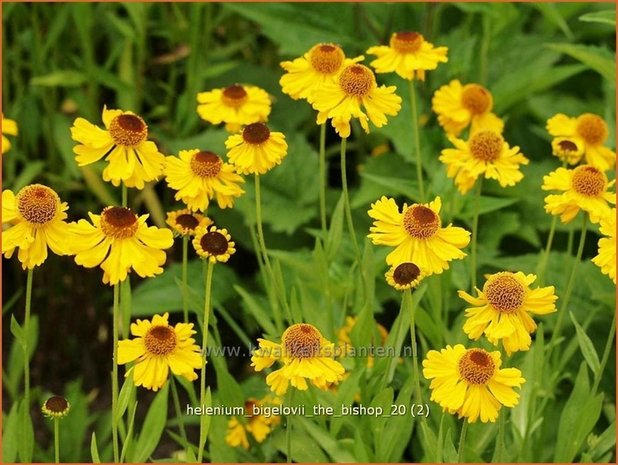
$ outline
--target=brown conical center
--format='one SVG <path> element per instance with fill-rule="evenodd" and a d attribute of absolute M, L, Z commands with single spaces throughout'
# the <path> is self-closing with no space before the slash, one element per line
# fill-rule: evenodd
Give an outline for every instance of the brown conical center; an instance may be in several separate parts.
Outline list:
<path fill-rule="evenodd" d="M 577 152 L 578 148 L 576 144 L 569 140 L 565 139 L 558 142 L 558 147 L 564 152 Z"/>
<path fill-rule="evenodd" d="M 493 105 L 493 99 L 491 93 L 483 86 L 476 84 L 466 84 L 463 88 L 461 100 L 463 106 L 473 114 L 482 114 L 490 111 Z"/>
<path fill-rule="evenodd" d="M 261 123 L 254 123 L 246 126 L 243 130 L 242 136 L 245 142 L 256 145 L 261 144 L 265 142 L 269 139 L 270 135 L 270 130 L 265 124 Z"/>
<path fill-rule="evenodd" d="M 376 85 L 375 77 L 372 71 L 366 66 L 358 64 L 354 64 L 347 67 L 343 70 L 339 78 L 339 82 L 340 86 L 345 93 L 351 96 L 362 97 L 366 96 Z"/>
<path fill-rule="evenodd" d="M 525 299 L 526 293 L 525 287 L 514 277 L 512 273 L 506 272 L 502 272 L 491 276 L 484 285 L 483 291 L 490 305 L 497 311 L 505 313 L 513 313 L 521 307 Z"/>
<path fill-rule="evenodd" d="M 282 335 L 282 342 L 285 349 L 285 355 L 294 358 L 309 358 L 318 356 L 320 354 L 321 340 L 321 334 L 312 324 L 302 324 L 295 324 L 289 327 Z"/>
<path fill-rule="evenodd" d="M 504 140 L 501 135 L 492 131 L 479 131 L 472 136 L 469 141 L 469 149 L 474 158 L 486 162 L 494 162 L 499 158 L 503 148 Z"/>
<path fill-rule="evenodd" d="M 420 275 L 420 270 L 416 264 L 410 262 L 406 262 L 398 265 L 395 269 L 393 273 L 393 280 L 399 285 L 403 286 L 408 285 L 415 281 Z"/>
<path fill-rule="evenodd" d="M 589 145 L 600 145 L 608 138 L 608 129 L 607 125 L 602 118 L 597 115 L 589 113 L 586 113 L 577 118 L 577 124 L 576 131 Z"/>
<path fill-rule="evenodd" d="M 311 49 L 309 54 L 311 66 L 318 72 L 324 74 L 330 74 L 334 73 L 340 69 L 345 59 L 345 55 L 341 48 L 333 44 L 320 44 L 315 46 Z"/>
<path fill-rule="evenodd" d="M 223 165 L 222 159 L 214 153 L 209 151 L 201 151 L 194 154 L 190 162 L 190 167 L 193 173 L 199 177 L 206 178 L 216 177 L 220 172 Z"/>
<path fill-rule="evenodd" d="M 413 237 L 419 239 L 426 239 L 432 237 L 440 229 L 440 218 L 434 211 L 427 207 L 420 205 L 413 205 L 405 211 L 403 219 L 403 224 L 406 231 Z"/>
<path fill-rule="evenodd" d="M 116 239 L 123 239 L 133 237 L 137 231 L 138 227 L 138 218 L 129 208 L 114 206 L 112 207 L 106 207 L 101 214 L 100 223 L 103 233 L 108 237 Z"/>
<path fill-rule="evenodd" d="M 596 197 L 600 195 L 605 191 L 607 184 L 607 178 L 603 172 L 593 166 L 587 165 L 583 165 L 573 169 L 572 182 L 572 186 L 575 191 L 580 194 L 591 197 Z"/>
<path fill-rule="evenodd" d="M 39 184 L 33 184 L 23 188 L 17 193 L 16 198 L 17 208 L 20 214 L 26 221 L 35 226 L 43 225 L 54 219 L 59 209 L 60 203 L 60 199 L 56 192 L 49 187 Z"/>
<path fill-rule="evenodd" d="M 223 90 L 222 95 L 223 100 L 226 105 L 237 108 L 243 105 L 247 101 L 248 95 L 246 91 L 242 85 L 238 84 L 233 84 Z"/>
<path fill-rule="evenodd" d="M 53 396 L 45 401 L 44 408 L 51 412 L 53 414 L 61 414 L 67 411 L 69 407 L 69 403 L 64 397 L 58 396 Z"/>
<path fill-rule="evenodd" d="M 200 240 L 200 244 L 203 250 L 213 256 L 224 255 L 228 250 L 228 246 L 229 244 L 227 238 L 221 233 L 217 231 L 211 231 L 204 234 Z"/>
<path fill-rule="evenodd" d="M 147 126 L 142 118 L 133 114 L 120 114 L 111 121 L 109 128 L 109 132 L 115 144 L 123 146 L 136 146 L 145 141 L 148 135 L 148 131 Z"/>
<path fill-rule="evenodd" d="M 181 227 L 187 230 L 192 231 L 199 225 L 199 219 L 194 216 L 190 214 L 181 214 L 176 217 L 175 222 Z"/>
<path fill-rule="evenodd" d="M 401 32 L 397 32 L 392 35 L 390 41 L 390 47 L 401 53 L 412 53 L 417 51 L 421 46 L 424 40 L 423 35 L 417 32 L 407 31 L 403 31 Z"/>
<path fill-rule="evenodd" d="M 458 366 L 460 376 L 466 381 L 471 384 L 480 385 L 485 384 L 491 379 L 495 372 L 496 367 L 492 358 L 488 352 L 482 349 L 471 349 L 466 351 L 459 361 Z"/>
<path fill-rule="evenodd" d="M 148 352 L 154 355 L 162 356 L 167 355 L 174 351 L 177 345 L 177 337 L 175 332 L 171 326 L 154 326 L 149 329 L 144 338 L 145 345 Z"/>

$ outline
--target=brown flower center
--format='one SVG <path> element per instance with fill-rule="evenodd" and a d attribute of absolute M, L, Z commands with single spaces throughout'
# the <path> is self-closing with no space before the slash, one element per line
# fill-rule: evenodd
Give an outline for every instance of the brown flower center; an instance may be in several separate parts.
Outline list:
<path fill-rule="evenodd" d="M 144 338 L 145 345 L 148 352 L 155 355 L 162 356 L 167 355 L 174 351 L 177 345 L 177 337 L 175 331 L 169 326 L 154 326 L 149 329 Z"/>
<path fill-rule="evenodd" d="M 485 284 L 483 290 L 488 301 L 495 310 L 505 313 L 512 313 L 521 308 L 525 298 L 526 292 L 525 288 L 510 272 L 502 272 L 492 276 L 488 280 Z"/>
<path fill-rule="evenodd" d="M 223 165 L 223 162 L 219 156 L 212 152 L 208 151 L 201 151 L 192 156 L 190 163 L 190 167 L 193 173 L 198 176 L 204 178 L 209 178 L 216 177 L 220 172 Z"/>
<path fill-rule="evenodd" d="M 398 52 L 403 53 L 403 54 L 416 52 L 421 46 L 424 40 L 423 36 L 419 32 L 404 31 L 402 32 L 397 32 L 392 35 L 390 41 L 390 46 Z"/>
<path fill-rule="evenodd" d="M 498 159 L 502 151 L 504 140 L 501 135 L 492 131 L 481 131 L 474 134 L 469 141 L 469 149 L 474 158 L 486 162 L 493 162 Z"/>
<path fill-rule="evenodd" d="M 608 138 L 608 129 L 607 125 L 602 118 L 597 115 L 589 113 L 587 113 L 580 116 L 577 120 L 577 132 L 589 145 L 600 145 Z"/>
<path fill-rule="evenodd" d="M 420 275 L 420 270 L 416 264 L 410 262 L 406 262 L 398 265 L 395 269 L 393 273 L 393 280 L 399 285 L 404 286 L 410 284 L 416 280 Z"/>
<path fill-rule="evenodd" d="M 217 231 L 211 231 L 204 234 L 200 240 L 200 244 L 203 250 L 213 256 L 223 255 L 227 252 L 229 243 L 226 237 L 221 233 Z"/>
<path fill-rule="evenodd" d="M 482 349 L 471 349 L 466 351 L 459 361 L 458 366 L 460 376 L 469 383 L 477 385 L 486 384 L 494 374 L 496 369 L 494 361 L 488 352 Z"/>
<path fill-rule="evenodd" d="M 576 144 L 569 140 L 565 139 L 558 142 L 559 149 L 560 148 L 563 152 L 577 152 L 578 148 Z"/>
<path fill-rule="evenodd" d="M 22 217 L 28 222 L 35 226 L 45 224 L 54 219 L 59 209 L 60 204 L 60 200 L 56 192 L 49 187 L 39 184 L 34 184 L 25 187 L 20 190 L 16 196 L 17 208 Z"/>
<path fill-rule="evenodd" d="M 339 78 L 339 82 L 340 86 L 345 93 L 351 96 L 364 97 L 376 86 L 375 77 L 372 71 L 364 65 L 356 64 L 347 67 L 343 70 Z"/>
<path fill-rule="evenodd" d="M 114 206 L 112 207 L 106 207 L 101 214 L 100 223 L 103 233 L 108 237 L 116 239 L 123 239 L 133 237 L 137 231 L 138 227 L 137 216 L 129 208 Z"/>
<path fill-rule="evenodd" d="M 595 167 L 587 165 L 583 165 L 574 169 L 572 179 L 572 186 L 575 191 L 580 194 L 591 197 L 597 197 L 605 191 L 607 183 L 607 179 L 604 173 Z"/>
<path fill-rule="evenodd" d="M 131 114 L 120 114 L 111 121 L 109 128 L 109 132 L 115 144 L 123 146 L 136 146 L 145 141 L 148 135 L 148 129 L 143 119 L 139 116 Z"/>
<path fill-rule="evenodd" d="M 258 405 L 256 401 L 251 399 L 250 399 L 245 402 L 244 407 L 245 411 L 245 415 L 250 416 L 248 417 L 253 417 L 253 407 L 257 405 Z"/>
<path fill-rule="evenodd" d="M 331 74 L 339 70 L 343 63 L 345 58 L 344 53 L 341 48 L 333 44 L 320 44 L 313 47 L 310 52 L 310 63 L 313 68 L 320 73 L 325 74 Z"/>
<path fill-rule="evenodd" d="M 403 225 L 406 231 L 413 237 L 419 239 L 426 239 L 432 237 L 437 232 L 440 227 L 440 218 L 434 211 L 427 207 L 420 205 L 414 205 L 406 209 L 403 220 Z"/>
<path fill-rule="evenodd" d="M 69 408 L 69 404 L 67 400 L 63 397 L 59 396 L 53 396 L 45 401 L 44 408 L 52 413 L 59 414 L 63 413 Z"/>
<path fill-rule="evenodd" d="M 261 123 L 254 123 L 246 126 L 243 130 L 242 136 L 245 142 L 256 145 L 261 144 L 265 142 L 269 139 L 270 135 L 270 130 L 265 124 Z"/>
<path fill-rule="evenodd" d="M 178 225 L 186 230 L 193 231 L 199 224 L 199 220 L 194 216 L 190 214 L 182 214 L 177 216 L 175 220 Z"/>
<path fill-rule="evenodd" d="M 311 358 L 319 355 L 321 344 L 321 334 L 315 327 L 309 324 L 294 324 L 287 329 L 282 336 L 282 340 L 285 350 L 285 354 L 293 358 Z"/>
<path fill-rule="evenodd" d="M 241 106 L 246 102 L 248 97 L 246 92 L 243 86 L 238 84 L 234 84 L 224 89 L 222 93 L 222 99 L 224 103 L 228 106 L 232 107 L 237 108 Z"/>
<path fill-rule="evenodd" d="M 463 106 L 473 114 L 482 114 L 490 111 L 493 105 L 493 99 L 491 93 L 483 86 L 476 84 L 468 84 L 463 87 L 463 90 L 461 100 Z"/>

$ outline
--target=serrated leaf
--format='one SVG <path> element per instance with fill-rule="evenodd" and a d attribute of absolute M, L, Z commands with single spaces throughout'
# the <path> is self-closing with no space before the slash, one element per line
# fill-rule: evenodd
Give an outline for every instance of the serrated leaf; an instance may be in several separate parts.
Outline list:
<path fill-rule="evenodd" d="M 576 319 L 572 312 L 568 313 L 575 327 L 579 345 L 585 360 L 586 360 L 594 375 L 597 375 L 600 369 L 600 363 L 598 355 L 591 340 Z"/>

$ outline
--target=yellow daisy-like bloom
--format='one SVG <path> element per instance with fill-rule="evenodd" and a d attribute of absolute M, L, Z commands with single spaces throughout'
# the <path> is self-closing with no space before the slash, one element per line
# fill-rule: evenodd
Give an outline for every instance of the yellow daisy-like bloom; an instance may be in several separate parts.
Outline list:
<path fill-rule="evenodd" d="M 131 333 L 136 338 L 119 341 L 118 346 L 118 364 L 126 364 L 135 361 L 135 366 L 126 372 L 127 377 L 133 369 L 133 378 L 134 384 L 155 391 L 163 387 L 168 378 L 169 371 L 190 381 L 197 379 L 197 375 L 194 370 L 202 367 L 202 356 L 199 347 L 191 336 L 197 332 L 193 328 L 193 324 L 181 323 L 171 326 L 168 322 L 168 312 L 161 316 L 155 314 L 151 321 L 139 319 L 130 325 Z"/>
<path fill-rule="evenodd" d="M 555 287 L 549 286 L 530 290 L 530 285 L 537 279 L 534 274 L 525 275 L 521 272 L 514 273 L 508 272 L 499 272 L 488 277 L 482 291 L 476 289 L 478 296 L 474 297 L 462 290 L 458 291 L 458 296 L 475 307 L 467 308 L 465 312 L 467 319 L 463 327 L 464 332 L 473 340 L 478 340 L 483 333 L 492 344 L 497 345 L 501 340 L 509 357 L 513 352 L 529 350 L 531 342 L 530 334 L 534 332 L 537 326 L 528 313 L 543 315 L 556 312 L 555 302 L 558 298 L 555 294 Z"/>
<path fill-rule="evenodd" d="M 213 124 L 226 123 L 226 129 L 231 132 L 237 132 L 241 126 L 253 123 L 266 121 L 271 111 L 271 100 L 267 92 L 257 86 L 234 84 L 228 87 L 197 94 L 197 111 L 200 117 L 206 121 Z"/>
<path fill-rule="evenodd" d="M 85 166 L 104 158 L 109 162 L 103 172 L 103 179 L 118 187 L 122 181 L 127 187 L 143 189 L 145 182 L 153 181 L 160 177 L 163 171 L 164 155 L 160 153 L 154 142 L 148 140 L 148 127 L 141 117 L 131 112 L 116 109 L 108 110 L 105 106 L 102 113 L 102 119 L 105 126 L 105 131 L 83 118 L 77 118 L 71 129 L 72 138 L 81 144 L 73 148 L 78 166 Z"/>
<path fill-rule="evenodd" d="M 125 280 L 132 268 L 140 277 L 151 277 L 163 272 L 161 265 L 165 264 L 166 256 L 164 250 L 170 248 L 173 244 L 173 233 L 168 229 L 147 226 L 146 221 L 149 215 L 138 216 L 126 207 L 111 206 L 105 208 L 100 215 L 89 213 L 92 224 L 83 219 L 77 223 L 72 224 L 72 230 L 75 235 L 74 244 L 75 260 L 77 264 L 88 268 L 92 268 L 100 265 L 103 271 L 103 282 L 112 285 Z"/>
<path fill-rule="evenodd" d="M 313 108 L 318 110 L 317 123 L 322 125 L 329 117 L 337 133 L 343 138 L 349 137 L 351 132 L 350 123 L 351 118 L 357 118 L 365 132 L 369 132 L 369 121 L 379 128 L 387 124 L 387 115 L 394 116 L 398 113 L 401 107 L 401 98 L 395 94 L 396 86 L 377 86 L 374 73 L 366 66 L 359 64 L 352 64 L 345 67 L 338 76 L 337 83 L 328 82 L 324 83 L 319 92 L 315 92 L 310 98 Z"/>
<path fill-rule="evenodd" d="M 612 208 L 610 213 L 601 219 L 600 224 L 600 233 L 607 236 L 598 240 L 598 255 L 593 258 L 591 261 L 601 268 L 601 272 L 609 276 L 616 285 L 616 209 Z"/>
<path fill-rule="evenodd" d="M 374 244 L 390 246 L 395 248 L 386 258 L 387 264 L 392 266 L 407 262 L 415 263 L 426 275 L 439 274 L 449 267 L 448 262 L 454 259 L 462 259 L 467 255 L 460 250 L 468 245 L 470 238 L 470 233 L 462 228 L 449 225 L 443 229 L 439 215 L 442 200 L 438 197 L 428 204 L 413 204 L 409 206 L 405 203 L 401 212 L 394 199 L 383 196 L 380 200 L 372 204 L 368 212 L 369 216 L 375 220 L 368 236 Z"/>
<path fill-rule="evenodd" d="M 213 222 L 210 218 L 198 213 L 193 212 L 188 209 L 182 209 L 167 213 L 166 223 L 170 226 L 175 234 L 182 236 L 194 236 L 199 227 L 207 227 L 213 224 Z"/>
<path fill-rule="evenodd" d="M 415 78 L 424 81 L 426 70 L 435 70 L 440 63 L 448 62 L 447 54 L 448 48 L 443 46 L 437 47 L 424 39 L 423 35 L 417 32 L 403 31 L 391 34 L 389 46 L 374 46 L 368 49 L 367 53 L 378 57 L 369 64 L 375 68 L 377 73 L 386 73 L 395 72 L 404 79 L 411 80 Z"/>
<path fill-rule="evenodd" d="M 270 373 L 265 380 L 267 384 L 278 396 L 286 393 L 289 385 L 301 390 L 308 389 L 307 380 L 322 390 L 328 389 L 332 384 L 336 384 L 343 379 L 345 371 L 344 367 L 334 359 L 336 352 L 334 344 L 323 337 L 317 328 L 309 324 L 302 323 L 290 326 L 282 335 L 280 344 L 258 338 L 259 348 L 253 352 L 251 365 L 259 372 L 271 366 L 277 361 L 283 362 L 283 367 Z"/>
<path fill-rule="evenodd" d="M 567 163 L 570 165 L 577 165 L 581 160 L 584 154 L 584 146 L 581 140 L 563 137 L 555 137 L 552 141 L 551 145 L 552 147 L 552 154 L 557 157 L 562 161 Z"/>
<path fill-rule="evenodd" d="M 471 132 L 484 129 L 502 133 L 504 126 L 503 120 L 492 112 L 493 106 L 493 97 L 490 91 L 478 84 L 472 83 L 464 85 L 458 80 L 453 80 L 448 84 L 443 86 L 436 90 L 432 99 L 432 109 L 438 116 L 438 122 L 448 134 L 458 136 L 462 130 L 471 125 Z"/>
<path fill-rule="evenodd" d="M 603 171 L 590 165 L 581 165 L 572 170 L 561 167 L 547 175 L 543 179 L 542 189 L 564 191 L 560 194 L 551 194 L 545 197 L 545 211 L 553 215 L 559 215 L 563 224 L 571 221 L 581 209 L 588 213 L 591 221 L 597 223 L 610 212 L 610 204 L 616 204 L 616 193 L 608 192 L 608 188 L 614 185 L 615 181 L 608 182 L 607 177 Z"/>
<path fill-rule="evenodd" d="M 513 186 L 523 178 L 523 174 L 520 170 L 520 165 L 527 165 L 530 161 L 520 153 L 518 146 L 510 147 L 501 134 L 488 130 L 481 130 L 472 134 L 468 141 L 464 141 L 453 136 L 448 137 L 455 148 L 443 149 L 439 158 L 447 167 L 447 176 L 454 179 L 459 191 L 464 194 L 472 188 L 478 177 L 482 175 L 487 179 L 496 179 L 502 187 Z"/>
<path fill-rule="evenodd" d="M 202 227 L 197 230 L 193 241 L 193 245 L 197 254 L 213 263 L 220 262 L 224 263 L 228 261 L 231 256 L 235 253 L 235 243 L 231 241 L 231 237 L 226 229 L 220 229 L 213 225 L 208 227 Z"/>
<path fill-rule="evenodd" d="M 241 446 L 245 449 L 249 449 L 250 445 L 247 434 L 251 434 L 257 443 L 262 443 L 270 433 L 274 427 L 280 423 L 280 417 L 276 415 L 272 415 L 268 417 L 254 412 L 259 412 L 263 406 L 277 406 L 281 405 L 281 401 L 278 397 L 267 396 L 261 400 L 253 398 L 248 399 L 244 404 L 246 422 L 244 424 L 235 417 L 229 419 L 227 433 L 225 439 L 226 443 L 232 447 L 237 447 Z"/>
<path fill-rule="evenodd" d="M 42 264 L 48 256 L 48 246 L 56 255 L 69 255 L 73 253 L 71 246 L 72 242 L 69 233 L 70 226 L 66 223 L 68 204 L 61 201 L 57 193 L 49 187 L 39 184 L 32 184 L 21 189 L 16 196 L 10 189 L 2 192 L 2 252 L 6 258 L 11 258 L 16 248 L 19 249 L 18 258 L 22 265 L 23 269 L 31 269 Z"/>
<path fill-rule="evenodd" d="M 280 79 L 281 90 L 294 99 L 308 99 L 327 82 L 334 83 L 340 71 L 346 66 L 364 60 L 363 56 L 352 59 L 346 58 L 342 49 L 337 45 L 330 43 L 324 43 L 316 45 L 301 57 L 297 58 L 292 61 L 286 61 L 279 63 L 286 72 Z"/>
<path fill-rule="evenodd" d="M 501 357 L 498 351 L 490 352 L 476 348 L 466 350 L 463 345 L 458 344 L 453 347 L 449 345 L 440 351 L 430 350 L 422 364 L 424 377 L 431 380 L 431 400 L 437 402 L 445 412 L 467 418 L 468 423 L 474 423 L 480 418 L 481 422 L 495 422 L 502 406 L 513 407 L 519 403 L 519 393 L 514 390 L 515 387 L 520 388 L 525 381 L 520 370 L 515 368 L 501 369 Z"/>
<path fill-rule="evenodd" d="M 3 115 L 1 120 L 2 130 L 2 144 L 1 153 L 3 154 L 7 152 L 11 148 L 11 144 L 9 140 L 5 135 L 18 136 L 18 127 L 16 121 L 6 118 L 5 119 Z"/>
<path fill-rule="evenodd" d="M 606 123 L 600 116 L 590 113 L 586 113 L 574 118 L 559 113 L 548 120 L 546 128 L 551 135 L 558 138 L 568 138 L 577 145 L 583 147 L 586 163 L 604 171 L 611 169 L 615 165 L 616 157 L 616 153 L 609 148 L 604 146 L 604 144 L 608 137 L 608 128 Z"/>
<path fill-rule="evenodd" d="M 230 162 L 235 166 L 237 171 L 242 174 L 264 174 L 275 166 L 280 164 L 287 154 L 288 147 L 284 135 L 280 132 L 271 132 L 269 128 L 263 123 L 254 123 L 245 126 L 241 134 L 231 135 L 225 142 L 226 148 L 229 150 L 227 154 Z"/>
<path fill-rule="evenodd" d="M 385 279 L 389 285 L 399 291 L 416 288 L 420 283 L 424 277 L 424 275 L 419 267 L 415 264 L 411 262 L 404 262 L 392 267 L 385 273 Z"/>
<path fill-rule="evenodd" d="M 70 410 L 70 404 L 66 398 L 59 396 L 52 396 L 45 401 L 41 408 L 41 411 L 45 417 L 52 419 L 61 418 L 67 416 Z"/>
<path fill-rule="evenodd" d="M 233 165 L 224 162 L 219 156 L 212 152 L 194 149 L 180 151 L 179 157 L 172 156 L 166 157 L 166 161 L 164 171 L 169 187 L 177 191 L 174 199 L 183 201 L 192 210 L 206 211 L 212 198 L 216 200 L 220 208 L 229 208 L 234 206 L 234 200 L 245 192 L 240 186 L 245 180 L 236 173 Z"/>

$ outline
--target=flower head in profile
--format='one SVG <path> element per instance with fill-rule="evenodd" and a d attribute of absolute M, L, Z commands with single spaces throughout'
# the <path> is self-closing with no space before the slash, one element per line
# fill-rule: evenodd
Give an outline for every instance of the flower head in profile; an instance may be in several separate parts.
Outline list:
<path fill-rule="evenodd" d="M 139 319 L 130 326 L 131 334 L 136 338 L 119 341 L 118 346 L 118 363 L 122 365 L 132 362 L 136 363 L 124 376 L 129 376 L 132 371 L 134 384 L 155 391 L 163 387 L 169 376 L 169 371 L 190 381 L 197 379 L 197 375 L 194 370 L 202 367 L 202 358 L 199 346 L 195 344 L 193 324 L 178 323 L 174 326 L 170 325 L 168 321 L 169 316 L 167 312 L 162 316 L 155 314 L 151 321 Z"/>
<path fill-rule="evenodd" d="M 232 447 L 242 447 L 247 450 L 250 447 L 249 434 L 254 438 L 257 443 L 262 443 L 271 432 L 280 422 L 280 416 L 276 415 L 265 416 L 260 413 L 263 407 L 279 406 L 283 402 L 277 397 L 268 395 L 262 399 L 250 398 L 244 403 L 244 422 L 240 420 L 236 417 L 232 417 L 228 422 L 227 431 L 225 438 L 225 442 Z"/>
<path fill-rule="evenodd" d="M 229 150 L 227 154 L 230 162 L 235 166 L 237 171 L 242 174 L 264 174 L 275 166 L 280 164 L 287 154 L 288 147 L 284 135 L 280 132 L 272 132 L 264 123 L 253 123 L 244 127 L 241 134 L 235 134 L 230 136 L 225 143 L 227 149 Z"/>
<path fill-rule="evenodd" d="M 212 124 L 225 123 L 227 131 L 236 132 L 244 125 L 266 121 L 271 111 L 271 99 L 267 92 L 259 87 L 239 84 L 234 84 L 225 88 L 215 89 L 211 91 L 198 93 L 197 98 L 197 112 L 202 119 Z"/>
<path fill-rule="evenodd" d="M 48 256 L 48 248 L 58 255 L 68 255 L 72 254 L 69 226 L 66 222 L 68 205 L 61 201 L 57 193 L 52 189 L 41 184 L 32 184 L 21 189 L 16 196 L 10 189 L 2 192 L 2 252 L 6 258 L 10 258 L 18 248 L 18 259 L 22 264 L 23 269 L 31 269 L 42 264 Z"/>
<path fill-rule="evenodd" d="M 616 160 L 616 153 L 612 150 L 604 145 L 608 137 L 608 127 L 606 123 L 600 116 L 590 113 L 585 113 L 577 117 L 570 117 L 560 113 L 555 115 L 547 121 L 547 130 L 551 135 L 560 140 L 564 140 L 566 138 L 578 147 L 583 149 L 586 163 L 604 171 L 608 170 L 614 167 Z"/>
<path fill-rule="evenodd" d="M 430 379 L 431 399 L 440 405 L 444 411 L 466 418 L 469 423 L 474 423 L 480 418 L 481 422 L 495 422 L 502 406 L 514 408 L 519 402 L 519 393 L 513 388 L 520 388 L 525 381 L 520 370 L 516 368 L 501 368 L 501 356 L 499 351 L 489 352 L 479 348 L 467 349 L 462 345 L 458 344 L 453 347 L 449 345 L 440 351 L 432 350 L 427 353 L 427 358 L 422 362 L 424 378 Z"/>
<path fill-rule="evenodd" d="M 419 267 L 415 263 L 409 262 L 404 262 L 392 267 L 385 273 L 385 279 L 390 286 L 399 291 L 403 291 L 416 288 L 420 283 L 424 277 L 424 275 Z"/>
<path fill-rule="evenodd" d="M 479 84 L 471 83 L 464 85 L 458 80 L 452 80 L 449 84 L 444 85 L 435 91 L 432 100 L 432 109 L 438 116 L 438 122 L 449 135 L 458 136 L 466 127 L 471 126 L 471 133 L 480 130 L 490 130 L 501 134 L 504 127 L 503 121 L 492 112 L 493 106 L 493 97 L 490 91 Z"/>
<path fill-rule="evenodd" d="M 467 246 L 470 240 L 470 233 L 462 228 L 450 225 L 442 227 L 439 214 L 441 207 L 440 196 L 428 204 L 413 204 L 409 206 L 405 203 L 401 212 L 394 199 L 383 196 L 380 200 L 372 204 L 368 214 L 374 221 L 368 236 L 374 244 L 394 247 L 393 251 L 386 257 L 386 263 L 392 266 L 407 262 L 413 263 L 427 275 L 438 274 L 449 268 L 448 262 L 454 259 L 463 259 L 466 255 L 461 249 Z"/>
<path fill-rule="evenodd" d="M 6 118 L 2 115 L 1 119 L 2 133 L 2 144 L 1 153 L 3 154 L 7 152 L 11 148 L 11 144 L 9 140 L 5 135 L 18 136 L 18 127 L 16 121 Z"/>
<path fill-rule="evenodd" d="M 270 373 L 265 380 L 267 384 L 278 396 L 286 393 L 290 384 L 300 390 L 308 389 L 308 381 L 317 387 L 324 390 L 342 380 L 345 371 L 344 366 L 334 359 L 336 352 L 334 344 L 323 337 L 317 328 L 309 324 L 302 323 L 293 325 L 285 330 L 281 338 L 281 343 L 276 343 L 263 339 L 259 339 L 259 348 L 253 352 L 251 365 L 258 372 L 270 367 L 278 360 L 284 366 Z"/>
<path fill-rule="evenodd" d="M 461 290 L 457 293 L 460 297 L 473 306 L 466 309 L 466 321 L 463 327 L 464 332 L 473 340 L 477 340 L 484 334 L 492 344 L 497 345 L 501 341 L 509 357 L 513 352 L 529 350 L 531 342 L 530 334 L 534 332 L 537 326 L 529 314 L 543 315 L 556 312 L 555 302 L 557 297 L 553 286 L 531 289 L 531 284 L 537 279 L 534 274 L 525 275 L 521 272 L 514 273 L 508 272 L 499 272 L 488 277 L 482 290 L 476 289 L 478 295 L 475 297 Z"/>
<path fill-rule="evenodd" d="M 614 207 L 607 215 L 601 218 L 600 223 L 600 231 L 605 237 L 598 240 L 598 254 L 592 260 L 592 262 L 601 268 L 601 272 L 609 277 L 616 285 L 616 210 Z"/>
<path fill-rule="evenodd" d="M 212 226 L 202 227 L 197 229 L 193 241 L 193 245 L 197 254 L 213 263 L 220 262 L 224 263 L 228 261 L 231 256 L 236 252 L 235 243 L 231 240 L 231 236 L 226 229 L 220 229 L 213 225 Z"/>
<path fill-rule="evenodd" d="M 71 129 L 72 139 L 80 143 L 72 149 L 76 155 L 76 160 L 79 166 L 88 165 L 104 158 L 108 163 L 103 172 L 103 179 L 118 187 L 122 182 L 128 187 L 143 189 L 145 182 L 157 180 L 161 176 L 165 157 L 159 151 L 154 142 L 148 140 L 148 127 L 142 118 L 132 112 L 115 109 L 109 111 L 105 106 L 101 116 L 106 129 L 102 129 L 83 118 L 77 118 Z"/>
<path fill-rule="evenodd" d="M 229 208 L 234 206 L 234 199 L 245 193 L 241 186 L 245 179 L 236 173 L 233 165 L 224 162 L 219 156 L 212 152 L 193 149 L 194 150 L 181 150 L 178 157 L 170 156 L 166 157 L 164 172 L 166 177 L 166 181 L 170 188 L 176 190 L 175 199 L 183 202 L 193 211 L 206 211 L 212 199 L 216 200 L 219 208 Z"/>
<path fill-rule="evenodd" d="M 379 128 L 387 124 L 387 115 L 394 116 L 398 113 L 401 107 L 401 98 L 395 94 L 396 86 L 377 86 L 374 73 L 366 66 L 359 64 L 351 64 L 342 69 L 335 83 L 330 82 L 324 83 L 319 92 L 315 92 L 310 98 L 313 108 L 318 110 L 317 123 L 322 125 L 329 118 L 338 135 L 343 138 L 349 137 L 351 132 L 350 123 L 351 118 L 357 118 L 365 132 L 369 132 L 369 120 L 374 125 Z"/>
<path fill-rule="evenodd" d="M 567 163 L 570 165 L 578 165 L 584 156 L 584 145 L 582 141 L 577 138 L 561 137 L 555 137 L 552 141 L 551 145 L 552 147 L 552 154 L 557 157 L 563 162 Z"/>
<path fill-rule="evenodd" d="M 61 396 L 52 396 L 45 401 L 41 407 L 41 411 L 46 418 L 52 419 L 56 419 L 63 418 L 67 416 L 70 410 L 70 405 L 69 401 L 65 398 Z"/>
<path fill-rule="evenodd" d="M 194 212 L 188 209 L 182 209 L 171 212 L 168 212 L 166 221 L 167 225 L 171 228 L 175 235 L 186 236 L 194 236 L 199 228 L 207 227 L 213 224 L 213 222 L 210 218 L 199 213 Z"/>
<path fill-rule="evenodd" d="M 286 72 L 280 79 L 281 90 L 294 99 L 307 99 L 315 92 L 321 89 L 325 82 L 335 83 L 339 72 L 346 66 L 364 60 L 363 55 L 352 59 L 346 58 L 344 52 L 338 45 L 330 43 L 322 43 L 314 46 L 302 56 L 291 61 L 284 61 L 279 64 Z"/>
<path fill-rule="evenodd" d="M 559 194 L 550 194 L 545 197 L 545 211 L 553 215 L 559 215 L 562 223 L 569 223 L 581 209 L 589 214 L 591 222 L 598 223 L 601 218 L 609 214 L 611 208 L 609 204 L 616 204 L 616 193 L 607 191 L 615 183 L 614 179 L 610 182 L 604 172 L 592 165 L 581 165 L 573 169 L 559 168 L 543 178 L 542 190 L 563 191 Z"/>
<path fill-rule="evenodd" d="M 173 235 L 169 229 L 154 227 L 149 227 L 146 223 L 147 215 L 138 216 L 128 208 L 115 206 L 105 207 L 100 215 L 89 213 L 91 223 L 83 219 L 72 225 L 72 231 L 75 236 L 74 241 L 75 262 L 79 265 L 89 268 L 100 266 L 104 272 L 103 277 L 103 283 L 113 285 L 125 280 L 132 268 L 140 277 L 151 277 L 163 272 L 161 265 L 165 264 L 166 256 L 164 250 L 170 248 L 173 244 Z"/>
<path fill-rule="evenodd" d="M 374 46 L 368 49 L 367 53 L 378 57 L 369 64 L 379 73 L 386 73 L 395 72 L 403 78 L 409 80 L 416 79 L 424 81 L 426 70 L 435 70 L 440 63 L 448 62 L 447 53 L 449 48 L 442 46 L 436 47 L 425 39 L 421 33 L 409 31 L 403 31 L 391 34 L 389 46 Z"/>
<path fill-rule="evenodd" d="M 472 133 L 467 142 L 450 135 L 449 139 L 455 147 L 442 150 L 439 158 L 447 167 L 447 176 L 454 179 L 459 191 L 464 194 L 472 188 L 479 176 L 489 179 L 497 180 L 501 187 L 513 186 L 523 178 L 523 174 L 520 170 L 520 165 L 525 165 L 530 162 L 519 150 L 517 146 L 511 148 L 500 133 L 488 130 L 483 130 Z"/>

